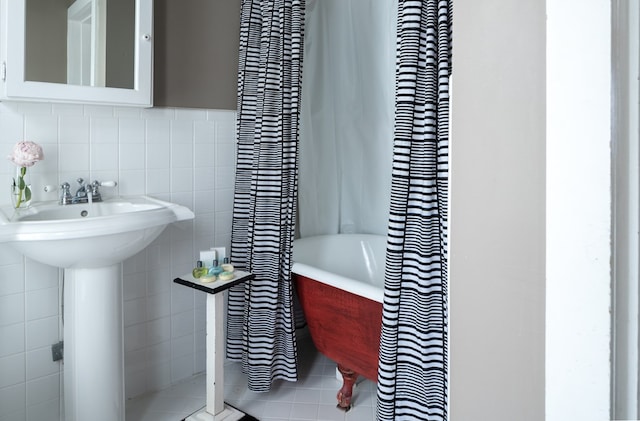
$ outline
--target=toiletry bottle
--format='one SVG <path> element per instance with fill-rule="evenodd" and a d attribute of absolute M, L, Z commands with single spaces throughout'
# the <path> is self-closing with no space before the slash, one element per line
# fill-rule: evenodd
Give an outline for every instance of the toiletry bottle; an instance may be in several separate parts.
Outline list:
<path fill-rule="evenodd" d="M 214 260 L 213 263 L 212 267 L 208 270 L 208 274 L 213 276 L 217 276 L 223 271 L 222 267 L 219 266 L 218 261 L 219 260 Z"/>
<path fill-rule="evenodd" d="M 196 266 L 197 267 L 193 269 L 192 273 L 193 277 L 197 279 L 206 274 L 207 274 L 208 269 L 205 267 L 203 267 L 203 264 L 201 260 L 198 260 Z"/>

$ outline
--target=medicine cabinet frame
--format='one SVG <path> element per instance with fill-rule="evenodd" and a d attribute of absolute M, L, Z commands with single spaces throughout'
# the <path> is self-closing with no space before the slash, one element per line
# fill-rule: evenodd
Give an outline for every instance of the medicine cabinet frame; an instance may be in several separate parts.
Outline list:
<path fill-rule="evenodd" d="M 74 85 L 70 84 L 32 81 L 27 81 L 25 75 L 26 17 L 26 0 L 0 0 L 0 32 L 1 36 L 0 49 L 0 99 L 10 101 L 36 101 L 87 104 L 148 107 L 153 106 L 153 0 L 135 0 L 135 9 L 134 82 L 134 89 L 107 87 Z"/>

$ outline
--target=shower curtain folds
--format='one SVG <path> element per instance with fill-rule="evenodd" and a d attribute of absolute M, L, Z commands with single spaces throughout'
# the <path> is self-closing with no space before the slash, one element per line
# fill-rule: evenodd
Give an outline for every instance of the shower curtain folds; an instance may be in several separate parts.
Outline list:
<path fill-rule="evenodd" d="M 269 390 L 274 379 L 297 380 L 295 329 L 293 315 L 291 272 L 291 248 L 295 229 L 297 189 L 298 120 L 302 70 L 302 48 L 305 0 L 243 0 L 241 8 L 241 27 L 238 89 L 237 136 L 238 144 L 231 245 L 231 260 L 234 265 L 255 275 L 255 280 L 229 290 L 227 328 L 227 357 L 233 361 L 241 361 L 243 370 L 247 374 L 249 390 L 261 392 Z"/>
<path fill-rule="evenodd" d="M 448 343 L 447 284 L 447 228 L 449 78 L 451 67 L 451 0 L 400 0 L 397 27 L 396 108 L 391 197 L 385 277 L 385 289 L 378 375 L 377 419 L 381 421 L 392 420 L 447 420 Z"/>

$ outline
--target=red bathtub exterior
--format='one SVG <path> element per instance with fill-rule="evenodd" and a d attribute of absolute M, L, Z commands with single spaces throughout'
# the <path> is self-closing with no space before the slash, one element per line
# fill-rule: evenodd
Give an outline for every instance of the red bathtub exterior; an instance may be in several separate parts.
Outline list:
<path fill-rule="evenodd" d="M 340 365 L 351 370 L 373 381 L 377 381 L 377 371 L 382 315 L 382 304 L 373 300 L 368 299 L 294 273 L 293 277 L 296 289 L 314 344 L 320 352 Z"/>

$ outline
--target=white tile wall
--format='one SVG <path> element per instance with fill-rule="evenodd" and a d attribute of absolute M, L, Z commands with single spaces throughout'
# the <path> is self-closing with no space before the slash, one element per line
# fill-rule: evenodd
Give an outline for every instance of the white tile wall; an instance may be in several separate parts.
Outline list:
<path fill-rule="evenodd" d="M 199 250 L 215 246 L 230 246 L 230 240 L 235 152 L 235 113 L 228 111 L 157 108 L 147 109 L 38 103 L 6 103 L 0 103 L 0 157 L 6 156 L 17 141 L 24 139 L 35 141 L 43 147 L 46 159 L 28 170 L 36 200 L 57 200 L 57 193 L 44 193 L 43 187 L 67 181 L 74 186 L 76 178 L 108 180 L 117 180 L 117 188 L 103 190 L 103 195 L 147 194 L 189 206 L 196 214 L 195 220 L 173 224 L 150 246 L 123 264 L 124 287 L 125 393 L 128 398 L 163 388 L 203 371 L 205 367 L 205 295 L 173 283 L 172 278 L 191 271 Z M 0 245 L 0 421 L 18 420 L 60 419 L 62 382 L 62 363 L 52 361 L 50 345 L 62 339 L 63 331 L 60 310 L 60 270 L 28 260 L 5 245 Z M 0 158 L 0 186 L 5 179 L 6 195 L 0 194 L 0 205 L 9 202 L 8 187 L 16 167 Z"/>

